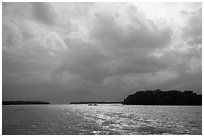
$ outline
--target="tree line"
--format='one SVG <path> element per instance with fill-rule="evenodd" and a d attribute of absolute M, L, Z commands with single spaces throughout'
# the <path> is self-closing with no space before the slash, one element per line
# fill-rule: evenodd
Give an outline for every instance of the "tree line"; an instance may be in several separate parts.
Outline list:
<path fill-rule="evenodd" d="M 70 102 L 70 104 L 119 104 L 120 103 L 121 104 L 123 102 Z"/>
<path fill-rule="evenodd" d="M 175 90 L 163 91 L 159 89 L 155 90 L 150 90 L 142 91 L 138 91 L 133 94 L 130 95 L 124 99 L 123 104 L 128 105 L 202 105 L 202 95 L 199 95 L 195 93 L 192 92 L 194 91 L 181 91 Z"/>
<path fill-rule="evenodd" d="M 35 104 L 51 104 L 49 102 L 39 101 L 2 101 L 2 105 L 23 105 L 26 104 L 24 105 Z"/>

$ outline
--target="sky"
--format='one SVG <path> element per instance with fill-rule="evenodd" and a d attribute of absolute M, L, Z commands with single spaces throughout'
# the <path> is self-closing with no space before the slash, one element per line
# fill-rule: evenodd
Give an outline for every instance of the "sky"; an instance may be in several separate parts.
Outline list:
<path fill-rule="evenodd" d="M 202 3 L 79 3 L 21 3 L 4 3 L 2 5 L 2 92 L 3 100 L 36 100 L 47 101 L 53 103 L 68 103 L 74 101 L 121 101 L 130 94 L 140 90 L 151 90 L 155 89 L 168 90 L 174 89 L 179 90 L 192 90 L 198 94 L 202 94 Z"/>

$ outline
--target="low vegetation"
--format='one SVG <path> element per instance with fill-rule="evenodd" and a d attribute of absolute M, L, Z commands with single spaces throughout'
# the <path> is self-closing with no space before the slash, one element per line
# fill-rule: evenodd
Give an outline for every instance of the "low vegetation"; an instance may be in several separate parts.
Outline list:
<path fill-rule="evenodd" d="M 37 104 L 51 104 L 49 102 L 39 101 L 2 101 L 2 105 L 24 105 Z"/>
<path fill-rule="evenodd" d="M 123 104 L 130 105 L 202 105 L 202 95 L 199 95 L 195 93 L 192 92 L 194 91 L 185 91 L 183 92 L 176 90 L 163 91 L 158 89 L 156 90 L 150 90 L 142 91 L 138 91 L 133 94 L 129 95 L 126 99 L 125 97 Z"/>
<path fill-rule="evenodd" d="M 72 102 L 69 104 L 119 104 L 120 103 L 121 104 L 123 102 Z"/>

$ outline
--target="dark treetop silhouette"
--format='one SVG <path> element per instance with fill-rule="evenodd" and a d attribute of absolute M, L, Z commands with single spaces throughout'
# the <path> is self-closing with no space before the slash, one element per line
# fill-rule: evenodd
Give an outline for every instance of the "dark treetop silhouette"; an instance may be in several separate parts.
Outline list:
<path fill-rule="evenodd" d="M 183 92 L 175 90 L 163 91 L 158 89 L 156 90 L 151 90 L 141 91 L 135 92 L 135 93 L 130 95 L 126 98 L 124 100 L 123 104 L 130 105 L 202 105 L 202 95 L 198 95 L 192 91 L 185 91 Z"/>
<path fill-rule="evenodd" d="M 116 104 L 121 103 L 123 102 L 72 102 L 69 104 Z"/>
<path fill-rule="evenodd" d="M 2 101 L 2 105 L 25 105 L 38 104 L 51 104 L 49 102 L 39 101 Z"/>

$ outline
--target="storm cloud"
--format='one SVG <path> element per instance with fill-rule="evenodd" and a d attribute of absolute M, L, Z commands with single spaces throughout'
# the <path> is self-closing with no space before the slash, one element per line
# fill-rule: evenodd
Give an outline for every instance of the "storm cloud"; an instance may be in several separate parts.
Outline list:
<path fill-rule="evenodd" d="M 202 91 L 202 8 L 201 3 L 165 3 L 152 4 L 142 3 L 3 3 L 2 18 L 2 81 L 3 100 L 46 100 L 55 103 L 67 103 L 71 101 L 120 101 L 135 90 L 157 89 L 170 90 L 170 89 L 185 90 L 193 90 L 201 95 Z"/>

